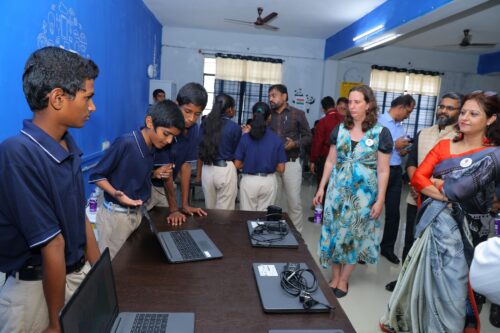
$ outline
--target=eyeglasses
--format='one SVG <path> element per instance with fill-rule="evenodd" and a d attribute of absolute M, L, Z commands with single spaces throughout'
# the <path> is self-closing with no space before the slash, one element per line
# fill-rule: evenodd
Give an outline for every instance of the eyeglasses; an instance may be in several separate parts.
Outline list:
<path fill-rule="evenodd" d="M 452 111 L 460 109 L 458 107 L 454 107 L 450 105 L 446 105 L 440 104 L 438 106 L 439 111 L 440 110 L 446 109 L 448 111 Z"/>
<path fill-rule="evenodd" d="M 474 91 L 470 94 L 477 94 L 481 93 L 485 95 L 487 97 L 495 96 L 499 95 L 498 93 L 494 91 L 489 91 L 478 90 Z"/>

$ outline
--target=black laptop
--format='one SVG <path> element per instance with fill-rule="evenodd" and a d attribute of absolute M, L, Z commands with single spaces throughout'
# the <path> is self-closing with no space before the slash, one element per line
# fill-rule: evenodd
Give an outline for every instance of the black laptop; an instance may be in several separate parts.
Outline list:
<path fill-rule="evenodd" d="M 247 224 L 251 245 L 255 247 L 263 247 L 294 248 L 298 248 L 299 244 L 293 233 L 288 225 L 285 221 L 271 221 L 249 220 Z"/>
<path fill-rule="evenodd" d="M 163 232 L 159 232 L 151 218 L 145 207 L 141 206 L 143 215 L 147 220 L 153 233 L 156 235 L 169 262 L 174 263 L 179 263 L 195 261 L 215 259 L 223 256 L 221 252 L 202 229 L 183 230 Z"/>
<path fill-rule="evenodd" d="M 108 249 L 107 248 L 89 272 L 82 283 L 62 310 L 59 317 L 62 331 L 68 333 L 144 332 L 173 333 L 194 333 L 194 313 L 145 313 L 119 312 L 113 273 Z"/>
<path fill-rule="evenodd" d="M 275 313 L 287 313 L 330 312 L 332 307 L 319 287 L 309 295 L 319 303 L 311 307 L 305 308 L 299 297 L 288 294 L 280 285 L 281 279 L 280 275 L 287 263 L 253 263 L 253 270 L 261 302 L 264 312 Z M 304 274 L 304 278 L 307 279 L 308 285 L 312 284 L 313 277 L 308 274 Z M 300 266 L 303 270 L 308 268 L 305 263 L 300 263 Z"/>

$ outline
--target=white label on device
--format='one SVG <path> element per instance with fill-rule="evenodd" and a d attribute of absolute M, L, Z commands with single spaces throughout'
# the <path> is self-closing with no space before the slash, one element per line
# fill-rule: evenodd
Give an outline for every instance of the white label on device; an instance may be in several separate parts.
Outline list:
<path fill-rule="evenodd" d="M 251 221 L 251 225 L 254 230 L 257 226 L 261 225 L 264 225 L 264 223 L 255 221 Z"/>
<path fill-rule="evenodd" d="M 209 251 L 203 251 L 206 257 L 209 258 L 211 257 L 211 253 L 210 255 Z"/>
<path fill-rule="evenodd" d="M 278 273 L 275 267 L 275 265 L 259 265 L 258 268 L 260 277 L 261 276 L 278 276 Z"/>

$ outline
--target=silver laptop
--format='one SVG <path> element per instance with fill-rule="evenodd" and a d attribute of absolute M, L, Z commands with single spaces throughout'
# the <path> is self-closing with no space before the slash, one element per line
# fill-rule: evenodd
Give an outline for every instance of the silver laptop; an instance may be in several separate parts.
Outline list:
<path fill-rule="evenodd" d="M 309 308 L 305 308 L 303 302 L 300 301 L 300 297 L 288 294 L 281 286 L 281 274 L 283 271 L 286 263 L 253 263 L 253 270 L 261 302 L 264 312 L 274 313 L 307 312 L 329 312 L 332 308 L 325 296 L 319 287 L 309 295 L 318 302 Z M 313 277 L 309 274 L 302 275 L 307 281 L 308 285 L 312 285 L 313 281 Z M 300 268 L 305 269 L 309 269 L 305 263 L 300 263 Z"/>
<path fill-rule="evenodd" d="M 290 248 L 298 248 L 299 244 L 293 233 L 285 221 L 270 221 L 248 220 L 247 224 L 251 245 L 255 247 L 267 247 Z"/>
<path fill-rule="evenodd" d="M 127 312 L 119 313 L 116 291 L 110 257 L 108 248 L 106 249 L 87 275 L 82 283 L 60 313 L 60 322 L 63 332 L 72 333 L 133 332 L 147 332 L 150 327 L 152 332 L 165 333 L 194 333 L 194 313 L 137 313 Z"/>
<path fill-rule="evenodd" d="M 142 206 L 142 211 L 143 215 L 147 220 L 153 233 L 156 235 L 169 262 L 174 263 L 178 263 L 214 259 L 224 256 L 208 236 L 202 229 L 186 230 L 159 232 L 146 209 Z"/>

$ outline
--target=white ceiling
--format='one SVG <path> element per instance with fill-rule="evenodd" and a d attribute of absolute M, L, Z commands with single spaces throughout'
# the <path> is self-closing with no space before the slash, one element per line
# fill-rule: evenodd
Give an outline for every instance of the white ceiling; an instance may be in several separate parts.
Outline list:
<path fill-rule="evenodd" d="M 145 4 L 154 14 L 163 26 L 205 29 L 223 31 L 309 38 L 325 39 L 333 35 L 382 4 L 386 0 L 308 0 L 175 0 L 144 0 Z M 500 0 L 491 0 L 472 10 L 467 10 L 457 15 L 449 17 L 444 17 L 439 21 L 395 41 L 392 45 L 413 48 L 436 50 L 456 53 L 475 54 L 481 54 L 493 52 L 500 50 Z M 279 32 L 256 28 L 252 25 L 248 25 L 225 22 L 224 18 L 248 21 L 254 21 L 257 17 L 257 9 L 260 6 L 264 8 L 263 17 L 274 11 L 279 15 L 269 23 L 279 28 Z M 462 41 L 464 29 L 471 29 L 472 43 L 498 43 L 493 49 L 452 46 Z"/>

